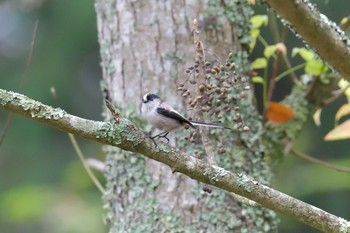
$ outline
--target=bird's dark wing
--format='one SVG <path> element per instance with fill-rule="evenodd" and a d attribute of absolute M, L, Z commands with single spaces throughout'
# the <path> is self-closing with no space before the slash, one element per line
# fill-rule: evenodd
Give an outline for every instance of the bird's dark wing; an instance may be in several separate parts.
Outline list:
<path fill-rule="evenodd" d="M 165 116 L 173 119 L 178 121 L 178 122 L 182 124 L 186 123 L 187 124 L 193 128 L 195 128 L 191 122 L 184 117 L 179 113 L 174 110 L 170 110 L 160 107 L 157 108 L 157 113 L 158 113 Z"/>

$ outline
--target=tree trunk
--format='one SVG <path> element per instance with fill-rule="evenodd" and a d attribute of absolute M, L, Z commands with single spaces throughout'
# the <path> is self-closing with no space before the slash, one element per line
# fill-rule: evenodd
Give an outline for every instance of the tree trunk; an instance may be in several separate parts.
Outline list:
<path fill-rule="evenodd" d="M 227 57 L 228 51 L 232 51 L 240 72 L 244 75 L 248 70 L 247 54 L 244 50 L 247 43 L 242 42 L 248 35 L 248 20 L 252 11 L 241 3 L 234 4 L 221 1 L 221 5 L 215 5 L 216 1 L 201 4 L 194 1 L 142 1 L 96 0 L 96 8 L 103 78 L 102 86 L 107 89 L 114 104 L 120 108 L 122 113 L 135 123 L 139 122 L 138 117 L 142 95 L 148 92 L 156 93 L 175 106 L 179 110 L 185 110 L 186 102 L 177 91 L 177 84 L 186 80 L 185 69 L 194 64 L 195 50 L 192 35 L 192 20 L 197 17 L 202 30 L 201 37 L 205 45 L 206 53 L 223 60 Z M 203 192 L 203 185 L 183 175 L 172 172 L 169 167 L 141 156 L 129 153 L 106 145 L 103 149 L 107 152 L 106 167 L 107 191 L 104 197 L 104 202 L 108 212 L 106 218 L 110 225 L 110 232 L 270 232 L 276 230 L 276 217 L 274 212 L 260 208 L 249 207 L 241 204 L 231 195 L 215 189 L 211 193 Z M 241 137 L 236 134 L 232 136 L 229 146 L 230 151 L 222 157 L 215 159 L 218 165 L 236 171 L 244 172 L 266 184 L 270 183 L 270 170 L 261 158 L 262 150 L 258 142 L 261 128 L 255 109 L 251 103 L 252 99 L 248 99 L 245 103 L 247 117 L 246 124 L 250 122 L 251 132 Z M 177 137 L 179 150 L 188 150 L 183 144 L 184 135 L 188 136 L 189 132 L 171 133 Z M 109 112 L 105 110 L 106 119 L 110 121 Z M 176 144 L 175 138 L 171 138 L 171 143 Z M 190 157 L 192 151 L 188 149 Z"/>

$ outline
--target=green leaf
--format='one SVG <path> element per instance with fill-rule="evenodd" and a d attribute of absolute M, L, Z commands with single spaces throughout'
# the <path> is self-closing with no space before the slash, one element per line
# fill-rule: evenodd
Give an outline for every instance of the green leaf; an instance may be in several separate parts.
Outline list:
<path fill-rule="evenodd" d="M 338 140 L 349 139 L 350 137 L 350 120 L 348 120 L 339 125 L 327 134 L 324 138 L 325 141 L 331 141 Z"/>
<path fill-rule="evenodd" d="M 315 58 L 315 54 L 314 52 L 309 50 L 305 48 L 299 48 L 297 47 L 292 49 L 292 55 L 290 56 L 295 57 L 298 53 L 305 61 L 309 61 Z"/>
<path fill-rule="evenodd" d="M 299 53 L 300 56 L 306 61 L 310 61 L 315 58 L 315 53 L 305 48 L 300 48 Z"/>
<path fill-rule="evenodd" d="M 252 69 L 261 69 L 266 68 L 267 64 L 267 59 L 265 58 L 258 58 L 254 60 L 251 64 Z"/>
<path fill-rule="evenodd" d="M 264 79 L 260 76 L 254 76 L 253 78 L 252 76 L 252 81 L 253 83 L 257 83 L 264 84 Z"/>
<path fill-rule="evenodd" d="M 266 15 L 254 15 L 256 16 L 252 16 L 250 20 L 251 24 L 252 24 L 252 28 L 257 29 L 255 28 L 259 28 L 264 25 L 265 26 L 267 25 L 268 21 L 268 16 Z"/>
<path fill-rule="evenodd" d="M 346 17 L 342 18 L 342 20 L 340 22 L 340 24 L 344 24 L 350 19 L 347 17 Z"/>
<path fill-rule="evenodd" d="M 275 52 L 278 47 L 277 45 L 269 45 L 271 46 L 267 46 L 264 50 L 264 55 L 266 58 L 270 58 Z"/>
<path fill-rule="evenodd" d="M 250 37 L 256 39 L 260 34 L 260 30 L 258 29 L 253 29 L 251 30 L 250 31 Z"/>
<path fill-rule="evenodd" d="M 328 70 L 328 68 L 322 61 L 318 60 L 311 60 L 307 62 L 305 68 L 305 72 L 309 73 L 313 75 L 318 76 L 324 73 Z"/>

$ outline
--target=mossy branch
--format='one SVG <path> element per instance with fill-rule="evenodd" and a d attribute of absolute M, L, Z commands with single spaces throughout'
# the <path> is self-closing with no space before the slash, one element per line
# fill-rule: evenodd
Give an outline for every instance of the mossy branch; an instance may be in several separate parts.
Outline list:
<path fill-rule="evenodd" d="M 233 173 L 219 167 L 210 165 L 203 161 L 190 156 L 179 153 L 177 150 L 164 143 L 158 143 L 157 147 L 143 132 L 136 127 L 128 120 L 119 115 L 114 122 L 101 122 L 84 119 L 67 113 L 61 109 L 48 106 L 17 93 L 0 89 L 0 106 L 10 111 L 45 124 L 63 131 L 92 140 L 118 147 L 124 150 L 130 151 L 142 154 L 150 158 L 170 166 L 174 172 L 180 172 L 196 180 L 245 197 L 256 202 L 265 207 L 295 218 L 317 229 L 327 232 L 350 232 L 350 223 L 343 219 L 273 189 L 261 184 L 245 175 L 240 173 Z"/>
<path fill-rule="evenodd" d="M 343 77 L 350 81 L 350 40 L 339 27 L 337 27 L 335 23 L 329 20 L 317 10 L 315 5 L 307 1 L 283 0 L 283 5 L 281 0 L 266 0 L 267 3 L 283 18 L 289 22 L 306 43 L 315 49 L 319 55 L 338 71 Z"/>

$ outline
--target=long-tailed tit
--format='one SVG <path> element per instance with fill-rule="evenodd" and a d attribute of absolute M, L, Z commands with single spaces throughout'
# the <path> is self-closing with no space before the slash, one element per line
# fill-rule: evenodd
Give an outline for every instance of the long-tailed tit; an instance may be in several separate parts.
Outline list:
<path fill-rule="evenodd" d="M 161 100 L 160 96 L 150 93 L 148 93 L 143 96 L 142 101 L 143 101 L 141 109 L 142 114 L 145 119 L 153 126 L 158 129 L 162 130 L 162 132 L 151 139 L 158 137 L 165 137 L 168 141 L 167 134 L 171 131 L 181 127 L 187 125 L 193 128 L 196 126 L 215 127 L 217 128 L 230 129 L 230 128 L 215 124 L 193 121 L 187 119 L 169 105 Z"/>

